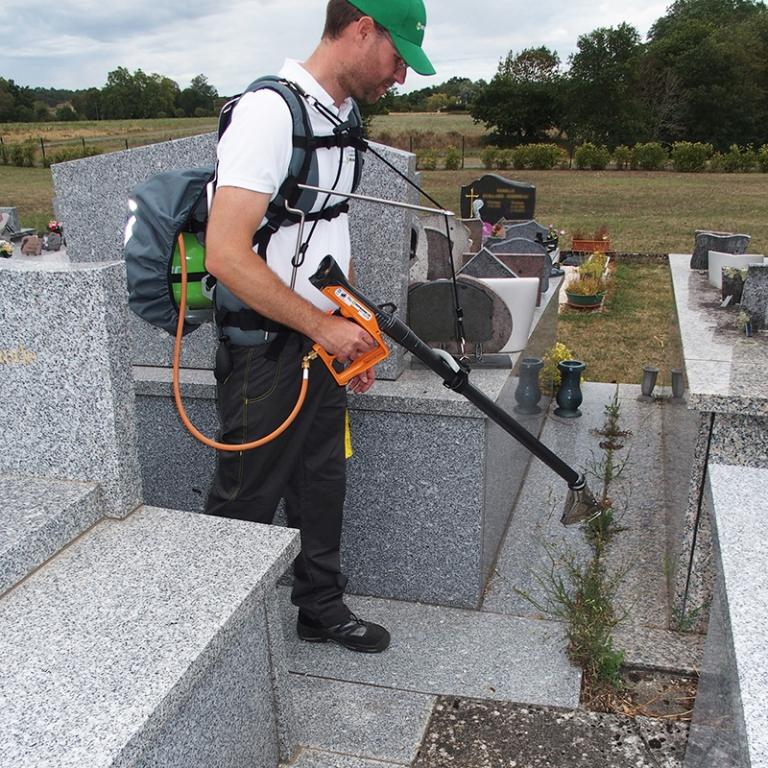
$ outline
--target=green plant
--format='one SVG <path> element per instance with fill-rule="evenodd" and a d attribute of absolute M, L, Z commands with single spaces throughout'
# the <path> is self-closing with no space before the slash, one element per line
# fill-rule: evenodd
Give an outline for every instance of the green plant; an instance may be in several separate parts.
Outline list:
<path fill-rule="evenodd" d="M 630 148 L 624 145 L 619 145 L 614 149 L 613 156 L 613 160 L 617 169 L 619 170 L 623 170 L 628 168 L 630 164 L 632 156 L 632 152 Z"/>
<path fill-rule="evenodd" d="M 445 166 L 446 170 L 456 170 L 460 169 L 462 160 L 461 153 L 456 146 L 450 146 L 447 151 L 445 161 Z"/>
<path fill-rule="evenodd" d="M 689 633 L 694 631 L 703 614 L 709 607 L 711 601 L 707 600 L 701 605 L 686 611 L 678 606 L 673 606 L 672 611 L 672 624 L 675 630 L 682 633 Z"/>
<path fill-rule="evenodd" d="M 33 167 L 34 163 L 36 148 L 36 143 L 30 139 L 19 143 L 11 144 L 9 151 L 10 164 L 20 167 Z"/>
<path fill-rule="evenodd" d="M 571 281 L 566 287 L 566 294 L 585 296 L 597 296 L 605 293 L 606 289 L 605 279 L 592 276 L 580 276 L 576 279 Z"/>
<path fill-rule="evenodd" d="M 498 147 L 492 146 L 488 146 L 483 149 L 481 153 L 481 159 L 484 168 L 489 170 L 496 167 L 496 161 L 499 150 Z"/>
<path fill-rule="evenodd" d="M 606 147 L 602 146 L 597 146 L 591 142 L 587 142 L 576 149 L 574 156 L 574 160 L 578 169 L 604 170 L 610 161 L 610 153 Z"/>
<path fill-rule="evenodd" d="M 84 148 L 79 146 L 62 149 L 47 155 L 44 164 L 46 168 L 51 165 L 94 156 L 102 154 L 103 150 L 96 147 L 86 145 Z"/>
<path fill-rule="evenodd" d="M 513 158 L 513 149 L 499 149 L 496 154 L 495 167 L 501 170 L 506 170 L 512 166 Z"/>
<path fill-rule="evenodd" d="M 432 149 L 422 150 L 417 152 L 417 167 L 421 170 L 436 170 L 437 166 L 437 155 L 436 151 Z"/>
<path fill-rule="evenodd" d="M 760 171 L 764 173 L 768 172 L 768 144 L 763 144 L 759 149 L 757 153 L 757 158 L 758 164 Z"/>
<path fill-rule="evenodd" d="M 539 376 L 540 386 L 544 392 L 553 394 L 556 388 L 560 386 L 561 376 L 558 366 L 558 363 L 564 360 L 573 359 L 575 354 L 563 343 L 558 342 L 544 354 L 543 359 L 544 365 L 541 370 Z"/>
<path fill-rule="evenodd" d="M 722 172 L 724 164 L 724 155 L 720 152 L 715 152 L 710 159 L 709 164 L 709 171 L 715 173 Z"/>
<path fill-rule="evenodd" d="M 665 166 L 668 159 L 667 153 L 663 146 L 656 142 L 651 142 L 642 144 L 636 144 L 633 151 L 632 166 L 642 170 L 651 171 L 662 170 Z"/>
<path fill-rule="evenodd" d="M 707 166 L 707 161 L 711 158 L 714 153 L 714 147 L 708 143 L 683 141 L 674 143 L 671 152 L 671 158 L 675 171 L 682 172 L 696 172 L 705 170 Z"/>
<path fill-rule="evenodd" d="M 758 155 L 752 146 L 742 148 L 735 144 L 731 144 L 729 151 L 722 157 L 722 169 L 726 172 L 730 173 L 743 172 L 749 172 L 758 163 Z"/>

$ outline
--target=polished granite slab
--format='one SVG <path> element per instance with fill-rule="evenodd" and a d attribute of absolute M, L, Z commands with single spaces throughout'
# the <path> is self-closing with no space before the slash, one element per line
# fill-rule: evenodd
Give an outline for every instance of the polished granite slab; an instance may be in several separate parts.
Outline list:
<path fill-rule="evenodd" d="M 689 405 L 694 410 L 762 416 L 768 415 L 768 390 L 765 386 L 765 373 L 768 369 L 768 332 L 762 331 L 749 338 L 736 328 L 738 308 L 720 308 L 720 294 L 709 285 L 707 271 L 690 270 L 688 254 L 670 254 L 669 260 L 687 375 L 690 390 Z"/>

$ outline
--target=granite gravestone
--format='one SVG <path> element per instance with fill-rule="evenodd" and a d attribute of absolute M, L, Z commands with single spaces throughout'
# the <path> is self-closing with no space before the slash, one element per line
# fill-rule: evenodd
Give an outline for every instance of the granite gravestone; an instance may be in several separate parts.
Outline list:
<path fill-rule="evenodd" d="M 751 235 L 697 230 L 695 234 L 695 242 L 690 264 L 690 269 L 708 269 L 708 259 L 709 251 L 715 251 L 732 254 L 745 254 L 751 239 Z"/>
<path fill-rule="evenodd" d="M 488 249 L 484 248 L 467 262 L 461 270 L 461 274 L 465 276 L 469 276 L 481 279 L 486 278 L 514 278 L 518 276 L 509 269 L 492 253 Z"/>
<path fill-rule="evenodd" d="M 479 209 L 479 217 L 486 222 L 495 223 L 501 219 L 518 220 L 529 220 L 535 217 L 535 207 L 536 189 L 533 185 L 513 181 L 494 174 L 486 174 L 479 179 L 461 188 L 461 218 L 469 218 L 473 216 L 473 206 Z M 475 205 L 478 200 L 483 200 L 482 208 Z"/>
<path fill-rule="evenodd" d="M 750 316 L 753 330 L 759 330 L 768 328 L 768 265 L 763 264 L 759 265 L 749 265 L 748 270 L 748 275 L 744 285 L 741 303 L 742 309 Z"/>
<path fill-rule="evenodd" d="M 492 243 L 488 248 L 493 253 L 526 254 L 531 254 L 544 255 L 548 252 L 545 245 L 530 239 L 519 237 L 512 237 L 512 238 Z"/>
<path fill-rule="evenodd" d="M 480 345 L 485 353 L 494 353 L 500 350 L 512 332 L 512 319 L 508 307 L 497 294 L 479 281 L 463 277 L 456 284 L 460 305 L 464 313 L 464 336 L 469 349 Z M 408 324 L 419 337 L 431 344 L 438 344 L 450 351 L 458 351 L 453 286 L 450 280 L 440 280 L 431 282 L 414 284 L 409 288 L 408 309 Z"/>

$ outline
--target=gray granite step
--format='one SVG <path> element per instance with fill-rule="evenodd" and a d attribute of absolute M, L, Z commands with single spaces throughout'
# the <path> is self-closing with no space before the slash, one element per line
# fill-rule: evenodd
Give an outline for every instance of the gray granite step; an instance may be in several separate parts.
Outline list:
<path fill-rule="evenodd" d="M 102 517 L 101 498 L 96 484 L 68 482 L 16 476 L 0 476 L 0 595 L 15 585 L 86 530 Z"/>
<path fill-rule="evenodd" d="M 296 760 L 289 763 L 282 763 L 281 766 L 293 768 L 384 768 L 395 765 L 408 765 L 401 763 L 394 763 L 390 761 L 383 762 L 378 760 L 362 759 L 355 755 L 347 755 L 320 750 L 306 749 L 301 752 Z"/>
<path fill-rule="evenodd" d="M 581 677 L 581 671 L 570 664 L 565 653 L 566 642 L 563 627 L 558 623 L 375 598 L 348 596 L 347 603 L 357 615 L 381 623 L 391 631 L 392 643 L 385 653 L 370 655 L 351 652 L 336 646 L 306 643 L 299 640 L 295 632 L 296 611 L 288 600 L 288 590 L 280 588 L 290 672 L 339 681 L 361 683 L 420 694 L 468 696 L 507 701 L 574 708 L 578 705 Z"/>
<path fill-rule="evenodd" d="M 292 530 L 144 506 L 123 520 L 103 520 L 0 599 L 0 657 L 4 662 L 0 682 L 0 766 L 41 767 L 171 766 L 275 768 L 282 750 L 277 731 L 286 710 L 279 698 L 280 675 L 285 676 L 285 657 L 278 658 L 282 644 L 269 641 L 268 606 L 276 581 L 298 551 L 298 535 Z"/>
<path fill-rule="evenodd" d="M 376 759 L 399 765 L 409 765 L 416 756 L 424 735 L 436 697 L 375 686 L 343 682 L 301 675 L 290 674 L 290 682 L 296 726 L 296 740 L 303 746 L 365 760 Z"/>

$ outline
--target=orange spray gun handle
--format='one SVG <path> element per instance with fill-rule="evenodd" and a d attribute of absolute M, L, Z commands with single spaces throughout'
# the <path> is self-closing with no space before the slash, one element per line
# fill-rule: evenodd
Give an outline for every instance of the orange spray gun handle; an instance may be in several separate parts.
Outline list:
<path fill-rule="evenodd" d="M 320 290 L 339 307 L 341 315 L 363 327 L 373 338 L 376 344 L 372 349 L 353 361 L 341 371 L 337 371 L 334 365 L 337 359 L 318 344 L 312 346 L 328 368 L 339 385 L 345 385 L 354 378 L 385 358 L 389 355 L 389 350 L 384 341 L 374 313 L 341 285 L 327 285 Z"/>

